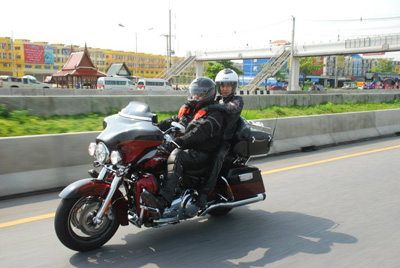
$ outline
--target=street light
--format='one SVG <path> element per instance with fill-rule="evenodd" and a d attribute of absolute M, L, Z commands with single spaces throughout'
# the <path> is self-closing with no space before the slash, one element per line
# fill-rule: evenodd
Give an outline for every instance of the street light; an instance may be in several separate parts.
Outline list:
<path fill-rule="evenodd" d="M 135 75 L 136 79 L 136 84 L 138 81 L 138 69 L 139 61 L 138 54 L 137 37 L 137 31 L 135 31 L 135 39 L 136 55 L 136 77 Z M 119 23 L 118 26 L 124 28 L 126 27 L 123 24 Z M 147 31 L 153 30 L 152 26 L 151 28 L 147 29 Z"/>

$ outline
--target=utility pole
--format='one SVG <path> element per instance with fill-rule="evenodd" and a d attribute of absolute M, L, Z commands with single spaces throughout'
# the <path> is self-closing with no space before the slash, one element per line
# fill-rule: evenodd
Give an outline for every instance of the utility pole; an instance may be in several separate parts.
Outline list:
<path fill-rule="evenodd" d="M 169 71 L 171 67 L 171 41 L 172 37 L 171 32 L 171 9 L 169 9 L 169 33 L 168 38 L 169 36 L 168 51 L 168 56 L 167 67 L 167 71 Z"/>
<path fill-rule="evenodd" d="M 166 37 L 167 47 L 167 73 L 169 72 L 172 64 L 171 59 L 172 51 L 171 38 L 172 40 L 171 27 L 171 10 L 169 9 L 169 32 L 170 33 L 161 35 L 162 36 Z"/>
<path fill-rule="evenodd" d="M 15 72 L 14 65 L 15 65 L 14 58 L 14 52 L 13 37 L 13 31 L 11 31 L 11 41 L 12 57 L 12 76 L 15 76 Z"/>
<path fill-rule="evenodd" d="M 295 83 L 298 83 L 298 81 L 292 81 L 294 80 L 293 77 L 297 77 L 293 74 L 294 69 L 293 71 L 294 63 L 293 64 L 294 55 L 294 45 L 295 27 L 295 18 L 293 15 L 292 17 L 293 22 L 292 27 L 292 35 L 291 46 L 290 65 L 289 77 L 288 90 L 295 90 Z"/>
<path fill-rule="evenodd" d="M 135 36 L 136 50 L 136 73 L 135 75 L 136 79 L 135 80 L 137 81 L 135 81 L 137 85 L 139 78 L 138 80 L 139 75 L 138 72 L 139 60 L 138 53 L 137 38 L 137 32 L 135 32 Z"/>
<path fill-rule="evenodd" d="M 334 85 L 336 89 L 338 86 L 338 65 L 337 67 L 338 63 L 338 57 L 339 56 L 335 55 L 335 65 L 334 74 L 335 76 Z"/>

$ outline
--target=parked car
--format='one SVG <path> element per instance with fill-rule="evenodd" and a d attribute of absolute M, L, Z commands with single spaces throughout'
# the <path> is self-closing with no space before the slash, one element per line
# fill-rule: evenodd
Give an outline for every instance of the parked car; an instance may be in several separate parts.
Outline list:
<path fill-rule="evenodd" d="M 0 77 L 0 88 L 50 88 L 50 85 L 45 83 L 40 82 L 34 77 L 30 75 L 23 76 L 22 78 L 20 77 L 16 77 L 5 75 L 1 76 Z"/>
<path fill-rule="evenodd" d="M 343 87 L 341 88 L 344 89 L 356 89 L 358 88 L 356 82 L 345 82 Z"/>
<path fill-rule="evenodd" d="M 269 90 L 286 90 L 286 88 L 279 86 L 272 86 L 274 87 L 270 87 Z"/>
<path fill-rule="evenodd" d="M 323 85 L 317 84 L 319 85 L 314 85 L 310 87 L 309 86 L 309 91 L 325 91 L 326 89 Z"/>

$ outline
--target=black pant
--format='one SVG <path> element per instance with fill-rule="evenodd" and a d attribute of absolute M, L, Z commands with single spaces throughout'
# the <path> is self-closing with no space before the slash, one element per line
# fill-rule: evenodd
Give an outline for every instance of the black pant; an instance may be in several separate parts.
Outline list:
<path fill-rule="evenodd" d="M 179 149 L 175 149 L 171 154 L 167 160 L 168 168 L 168 172 L 166 180 L 165 180 L 159 194 L 168 202 L 169 206 L 173 200 L 174 194 L 176 189 L 183 174 L 183 169 L 198 169 L 202 167 L 210 162 L 210 156 L 203 152 L 192 149 L 184 150 Z"/>

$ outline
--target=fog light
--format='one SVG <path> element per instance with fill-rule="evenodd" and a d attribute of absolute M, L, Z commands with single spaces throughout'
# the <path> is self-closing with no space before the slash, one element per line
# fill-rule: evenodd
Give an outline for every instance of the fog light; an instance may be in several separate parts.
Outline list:
<path fill-rule="evenodd" d="M 117 164 L 121 163 L 122 159 L 122 158 L 119 152 L 117 151 L 112 151 L 111 154 L 110 158 L 111 162 L 113 165 L 117 165 Z"/>

